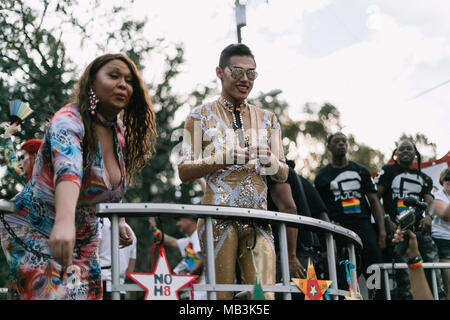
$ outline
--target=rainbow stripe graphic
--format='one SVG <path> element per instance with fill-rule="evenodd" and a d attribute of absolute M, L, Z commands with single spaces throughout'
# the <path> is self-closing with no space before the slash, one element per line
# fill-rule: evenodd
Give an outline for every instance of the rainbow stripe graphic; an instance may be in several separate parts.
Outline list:
<path fill-rule="evenodd" d="M 398 199 L 397 202 L 397 214 L 398 214 L 406 210 L 407 208 L 407 206 L 405 206 L 404 201 L 403 199 Z"/>
<path fill-rule="evenodd" d="M 361 213 L 360 202 L 361 201 L 357 198 L 350 198 L 346 200 L 344 200 L 342 201 L 342 205 L 344 213 L 345 214 L 350 214 Z"/>
<path fill-rule="evenodd" d="M 23 102 L 19 100 L 14 100 L 9 102 L 9 107 L 11 119 L 14 122 L 19 122 L 19 123 L 33 113 L 33 111 L 30 107 L 28 103 Z"/>

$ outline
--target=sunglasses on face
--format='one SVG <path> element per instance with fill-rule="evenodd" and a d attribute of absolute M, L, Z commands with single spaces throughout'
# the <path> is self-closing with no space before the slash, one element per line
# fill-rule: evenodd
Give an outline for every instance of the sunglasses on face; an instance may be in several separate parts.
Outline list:
<path fill-rule="evenodd" d="M 238 67 L 230 67 L 228 66 L 231 72 L 231 77 L 235 80 L 239 80 L 244 76 L 244 72 L 247 76 L 248 80 L 252 81 L 256 79 L 258 75 L 258 73 L 254 70 L 256 69 L 245 69 Z"/>

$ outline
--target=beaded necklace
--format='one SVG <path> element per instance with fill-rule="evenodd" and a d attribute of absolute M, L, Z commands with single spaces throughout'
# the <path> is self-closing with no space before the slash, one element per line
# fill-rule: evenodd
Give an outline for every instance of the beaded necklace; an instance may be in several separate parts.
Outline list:
<path fill-rule="evenodd" d="M 221 96 L 219 99 L 219 103 L 223 106 L 225 110 L 231 113 L 233 118 L 232 124 L 232 128 L 237 131 L 239 142 L 240 148 L 248 147 L 249 143 L 248 141 L 248 137 L 244 138 L 244 131 L 242 114 L 246 111 L 247 103 L 248 102 L 244 101 L 238 105 L 234 105 Z"/>

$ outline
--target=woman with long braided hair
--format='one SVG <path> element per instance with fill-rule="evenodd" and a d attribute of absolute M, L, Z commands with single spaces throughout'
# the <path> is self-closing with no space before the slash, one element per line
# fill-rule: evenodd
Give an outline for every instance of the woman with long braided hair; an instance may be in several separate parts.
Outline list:
<path fill-rule="evenodd" d="M 33 174 L 23 191 L 12 199 L 16 209 L 14 214 L 1 216 L 0 231 L 1 243 L 10 267 L 8 290 L 8 299 L 102 299 L 101 271 L 97 253 L 98 237 L 95 207 L 98 202 L 120 202 L 128 185 L 143 167 L 153 152 L 156 138 L 155 113 L 145 85 L 134 63 L 125 54 L 107 54 L 97 58 L 88 66 L 79 80 L 75 90 L 73 103 L 66 105 L 56 112 L 46 129 L 42 146 L 37 155 Z M 126 246 L 132 243 L 132 235 L 123 218 L 119 222 L 120 243 Z"/>

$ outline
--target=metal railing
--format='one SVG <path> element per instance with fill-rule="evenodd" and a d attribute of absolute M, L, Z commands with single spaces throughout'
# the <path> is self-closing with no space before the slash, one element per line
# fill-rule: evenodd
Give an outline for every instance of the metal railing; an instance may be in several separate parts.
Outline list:
<path fill-rule="evenodd" d="M 208 299 L 215 299 L 215 291 L 253 291 L 253 285 L 238 284 L 232 285 L 216 284 L 214 274 L 214 259 L 212 231 L 212 219 L 217 218 L 246 219 L 265 220 L 279 227 L 280 255 L 282 283 L 274 286 L 262 285 L 263 291 L 282 292 L 284 299 L 291 299 L 291 293 L 299 293 L 300 291 L 294 283 L 290 282 L 288 265 L 287 252 L 286 225 L 296 227 L 301 226 L 315 232 L 324 234 L 326 239 L 328 267 L 332 284 L 329 292 L 336 300 L 340 296 L 348 296 L 349 292 L 337 288 L 336 263 L 334 253 L 334 238 L 340 238 L 349 250 L 349 261 L 356 266 L 355 246 L 363 247 L 360 239 L 354 232 L 327 222 L 307 217 L 270 211 L 217 206 L 187 205 L 156 203 L 131 203 L 127 204 L 97 204 L 97 215 L 103 217 L 110 217 L 112 222 L 111 248 L 112 276 L 112 299 L 120 299 L 120 291 L 144 291 L 138 284 L 119 284 L 119 249 L 118 220 L 119 216 L 128 217 L 168 216 L 175 218 L 194 215 L 200 218 L 205 218 L 206 233 L 206 268 L 210 276 L 207 280 L 207 284 L 195 284 L 193 289 L 208 292 Z M 407 265 L 403 263 L 383 263 L 371 265 L 382 270 L 382 278 L 384 282 L 386 299 L 391 300 L 389 277 L 389 270 L 396 269 L 407 269 Z M 438 300 L 438 293 L 436 275 L 436 269 L 445 269 L 450 268 L 450 263 L 423 263 L 424 269 L 431 269 L 432 279 L 432 291 L 434 298 Z M 14 203 L 0 199 L 0 211 L 6 213 L 14 213 Z M 356 268 L 350 270 L 352 286 L 357 289 Z M 1 293 L 6 293 L 6 288 L 1 288 Z"/>
<path fill-rule="evenodd" d="M 383 263 L 379 264 L 375 264 L 371 265 L 371 268 L 379 268 L 382 272 L 382 277 L 384 285 L 385 290 L 385 294 L 386 300 L 391 300 L 391 292 L 389 277 L 389 270 L 396 269 L 394 270 L 404 269 L 402 270 L 408 269 L 408 265 L 405 263 Z M 436 262 L 432 263 L 423 263 L 422 265 L 424 269 L 431 269 L 431 291 L 435 300 L 439 300 L 438 286 L 437 279 L 436 275 L 437 269 L 446 269 L 450 268 L 450 263 L 440 262 Z"/>
<path fill-rule="evenodd" d="M 13 213 L 15 208 L 14 203 L 13 203 L 9 201 L 3 200 L 5 199 L 0 199 L 0 212 L 11 213 Z"/>
<path fill-rule="evenodd" d="M 347 247 L 349 255 L 349 262 L 356 266 L 355 246 L 362 247 L 362 241 L 353 231 L 324 221 L 308 217 L 290 214 L 254 209 L 219 206 L 171 204 L 163 203 L 103 203 L 97 205 L 96 211 L 99 217 L 109 217 L 111 221 L 111 237 L 112 299 L 116 300 L 120 299 L 120 291 L 144 291 L 138 284 L 119 284 L 119 244 L 118 221 L 119 217 L 137 217 L 162 216 L 174 218 L 193 215 L 205 219 L 205 247 L 207 279 L 205 284 L 194 284 L 194 290 L 206 291 L 209 300 L 216 300 L 216 291 L 253 291 L 253 285 L 237 284 L 217 284 L 215 277 L 215 267 L 213 241 L 213 219 L 239 219 L 264 221 L 278 226 L 282 283 L 274 285 L 262 285 L 263 292 L 281 292 L 284 300 L 291 300 L 291 293 L 301 293 L 295 283 L 290 281 L 289 272 L 286 227 L 300 227 L 325 235 L 327 252 L 329 276 L 332 283 L 327 292 L 336 300 L 341 296 L 349 296 L 349 291 L 338 289 L 337 280 L 335 249 L 335 239 Z M 357 279 L 356 268 L 350 270 L 350 277 L 353 288 L 357 288 Z"/>

